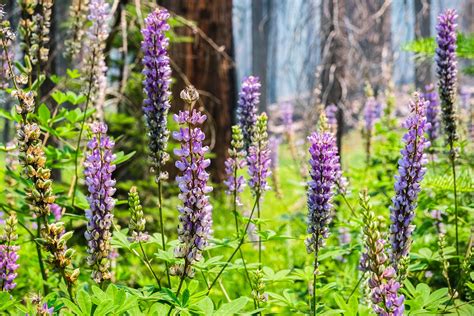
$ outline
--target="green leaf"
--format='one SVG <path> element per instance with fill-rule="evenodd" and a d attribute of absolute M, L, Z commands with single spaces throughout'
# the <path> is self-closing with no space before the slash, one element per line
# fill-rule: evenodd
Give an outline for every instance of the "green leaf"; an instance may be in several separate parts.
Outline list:
<path fill-rule="evenodd" d="M 66 94 L 58 90 L 55 90 L 51 95 L 55 102 L 59 105 L 60 105 L 67 101 L 67 99 L 68 99 Z"/>
<path fill-rule="evenodd" d="M 127 161 L 135 155 L 136 151 L 134 151 L 125 155 L 123 151 L 119 151 L 121 152 L 116 153 L 116 157 L 114 161 L 113 160 L 113 164 L 117 165 Z"/>
<path fill-rule="evenodd" d="M 212 316 L 214 311 L 214 306 L 212 300 L 207 296 L 201 300 L 194 305 L 197 306 L 199 310 L 203 312 L 204 315 Z"/>
<path fill-rule="evenodd" d="M 114 311 L 114 303 L 112 299 L 108 298 L 102 301 L 101 301 L 94 313 L 94 316 L 100 316 L 104 315 L 104 316 L 113 311 Z"/>
<path fill-rule="evenodd" d="M 78 306 L 68 299 L 64 298 L 61 301 L 70 311 L 76 315 L 86 315 L 82 313 Z"/>
<path fill-rule="evenodd" d="M 92 303 L 91 304 L 91 299 L 89 295 L 85 290 L 81 289 L 82 290 L 79 290 L 76 296 L 77 303 L 83 313 L 86 314 L 86 315 L 91 313 Z"/>
<path fill-rule="evenodd" d="M 128 229 L 124 229 L 120 231 L 115 231 L 112 238 L 111 244 L 116 247 L 119 248 L 130 249 L 131 244 L 126 234 L 128 231 Z"/>
<path fill-rule="evenodd" d="M 214 315 L 219 316 L 235 315 L 236 314 L 244 308 L 247 304 L 249 300 L 247 297 L 240 297 L 228 303 L 224 304 L 216 311 Z"/>
<path fill-rule="evenodd" d="M 40 106 L 38 109 L 38 115 L 40 123 L 44 124 L 42 125 L 47 125 L 47 123 L 51 117 L 51 113 L 47 106 L 44 103 L 40 105 Z"/>
<path fill-rule="evenodd" d="M 0 311 L 11 310 L 9 309 L 17 303 L 17 301 L 13 298 L 9 296 L 11 295 L 7 292 L 0 292 Z"/>
<path fill-rule="evenodd" d="M 72 70 L 68 69 L 66 71 L 68 76 L 72 79 L 76 79 L 80 77 L 80 74 L 78 70 L 76 69 Z"/>

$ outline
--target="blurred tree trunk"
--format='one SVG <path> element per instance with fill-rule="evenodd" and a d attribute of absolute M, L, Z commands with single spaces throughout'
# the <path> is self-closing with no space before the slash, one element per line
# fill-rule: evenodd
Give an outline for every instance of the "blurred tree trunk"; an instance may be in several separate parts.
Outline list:
<path fill-rule="evenodd" d="M 164 7 L 190 21 L 195 22 L 199 29 L 195 29 L 190 25 L 176 29 L 179 35 L 191 36 L 194 42 L 173 44 L 170 49 L 170 56 L 172 60 L 173 74 L 177 81 L 173 88 L 172 110 L 176 111 L 182 108 L 182 102 L 179 97 L 179 91 L 189 84 L 194 85 L 200 92 L 200 107 L 209 116 L 205 132 L 208 140 L 210 140 L 213 154 L 211 168 L 213 181 L 220 182 L 225 178 L 224 165 L 231 137 L 231 119 L 235 102 L 235 72 L 233 59 L 232 17 L 232 0 L 207 1 L 203 0 L 165 0 L 158 3 Z"/>
<path fill-rule="evenodd" d="M 272 0 L 253 0 L 252 3 L 252 75 L 258 76 L 260 78 L 261 86 L 261 92 L 259 108 L 261 112 L 266 111 L 267 107 L 267 66 L 270 22 L 269 24 L 272 8 Z"/>
<path fill-rule="evenodd" d="M 346 45 L 346 31 L 344 27 L 345 6 L 343 0 L 322 0 L 322 6 L 321 27 L 322 37 L 321 53 L 322 59 L 321 63 L 322 67 L 321 80 L 321 101 L 324 106 L 335 103 L 338 107 L 337 118 L 338 122 L 337 139 L 338 148 L 341 155 L 342 136 L 344 128 L 343 111 L 347 88 L 345 85 L 346 77 L 346 71 L 345 66 L 348 59 Z"/>
<path fill-rule="evenodd" d="M 414 0 L 415 24 L 415 39 L 419 39 L 431 36 L 431 0 Z M 416 88 L 420 89 L 424 89 L 425 85 L 426 85 L 432 82 L 432 74 L 431 70 L 432 60 L 430 59 L 426 59 L 422 60 L 415 60 L 415 82 Z"/>

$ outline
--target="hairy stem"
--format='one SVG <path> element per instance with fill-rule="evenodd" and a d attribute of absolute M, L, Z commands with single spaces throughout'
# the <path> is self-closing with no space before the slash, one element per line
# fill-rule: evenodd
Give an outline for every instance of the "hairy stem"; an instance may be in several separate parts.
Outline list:
<path fill-rule="evenodd" d="M 166 247 L 164 229 L 163 213 L 162 202 L 162 183 L 160 179 L 157 184 L 158 186 L 158 200 L 160 227 L 161 238 L 163 251 L 166 251 Z M 171 283 L 168 264 L 165 260 L 165 266 L 167 279 L 169 287 L 171 288 Z M 161 171 L 158 172 L 161 173 Z"/>
<path fill-rule="evenodd" d="M 161 290 L 161 284 L 159 279 L 152 268 L 150 261 L 144 249 L 141 241 L 139 241 L 139 245 L 142 253 L 143 255 L 143 259 L 142 259 L 149 270 L 155 279 L 157 283 L 160 290 Z"/>
<path fill-rule="evenodd" d="M 227 267 L 232 259 L 239 250 L 244 242 L 246 234 L 244 233 L 241 237 L 238 245 L 224 265 L 219 272 L 211 284 L 207 292 L 207 294 L 209 294 L 211 290 L 221 275 Z M 258 201 L 260 197 L 259 194 L 257 194 L 255 202 L 244 230 L 244 232 L 246 232 L 247 231 L 250 224 L 257 205 L 257 201 Z"/>

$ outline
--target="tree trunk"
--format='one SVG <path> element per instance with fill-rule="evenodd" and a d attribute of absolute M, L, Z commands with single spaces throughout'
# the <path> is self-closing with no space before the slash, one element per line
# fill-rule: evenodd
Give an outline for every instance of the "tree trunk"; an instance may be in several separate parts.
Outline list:
<path fill-rule="evenodd" d="M 419 39 L 431 36 L 431 0 L 414 0 L 415 24 L 415 39 Z M 432 74 L 431 69 L 432 59 L 426 60 L 420 60 L 415 62 L 415 82 L 416 88 L 420 89 L 424 89 L 426 85 L 432 82 Z"/>
<path fill-rule="evenodd" d="M 338 119 L 337 142 L 340 155 L 341 155 L 342 136 L 344 128 L 343 111 L 344 102 L 346 98 L 345 92 L 346 88 L 344 85 L 346 74 L 345 66 L 348 59 L 345 39 L 346 37 L 346 32 L 344 28 L 344 18 L 345 12 L 344 1 L 338 0 L 322 0 L 322 10 L 321 27 L 322 37 L 321 54 L 322 58 L 321 89 L 321 101 L 323 105 L 334 104 L 338 106 L 337 121 Z"/>
<path fill-rule="evenodd" d="M 269 35 L 270 18 L 272 5 L 270 0 L 253 0 L 252 4 L 252 75 L 260 77 L 261 87 L 260 93 L 261 92 L 259 108 L 261 112 L 266 111 L 268 99 L 267 96 L 267 66 Z"/>
<path fill-rule="evenodd" d="M 211 168 L 212 179 L 217 182 L 221 182 L 225 176 L 224 169 L 231 136 L 231 119 L 235 102 L 235 72 L 233 59 L 232 19 L 232 0 L 211 1 L 201 0 L 166 0 L 159 3 L 164 7 L 190 21 L 195 22 L 199 30 L 193 30 L 192 26 L 182 27 L 176 30 L 178 34 L 193 37 L 193 43 L 181 43 L 173 44 L 170 49 L 170 57 L 173 62 L 173 76 L 177 81 L 173 88 L 172 112 L 182 108 L 183 103 L 179 97 L 179 91 L 189 84 L 193 85 L 200 91 L 200 107 L 208 116 L 205 132 L 213 153 Z"/>

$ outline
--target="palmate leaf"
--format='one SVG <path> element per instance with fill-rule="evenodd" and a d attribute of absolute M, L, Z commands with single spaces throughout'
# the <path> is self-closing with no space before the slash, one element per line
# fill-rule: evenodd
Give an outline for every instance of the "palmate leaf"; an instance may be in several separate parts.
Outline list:
<path fill-rule="evenodd" d="M 408 43 L 404 46 L 404 50 L 410 51 L 423 56 L 432 56 L 435 54 L 436 44 L 434 37 L 429 37 L 416 40 Z M 456 52 L 458 57 L 468 59 L 474 59 L 474 34 L 466 34 L 458 33 L 457 42 L 457 48 Z"/>
<path fill-rule="evenodd" d="M 427 188 L 439 191 L 448 191 L 453 189 L 453 177 L 449 174 L 445 174 L 441 175 L 427 175 L 423 183 L 424 188 Z M 472 179 L 472 172 L 468 171 L 464 171 L 457 175 L 456 186 L 458 192 L 466 193 L 470 193 L 474 192 L 474 183 Z"/>

